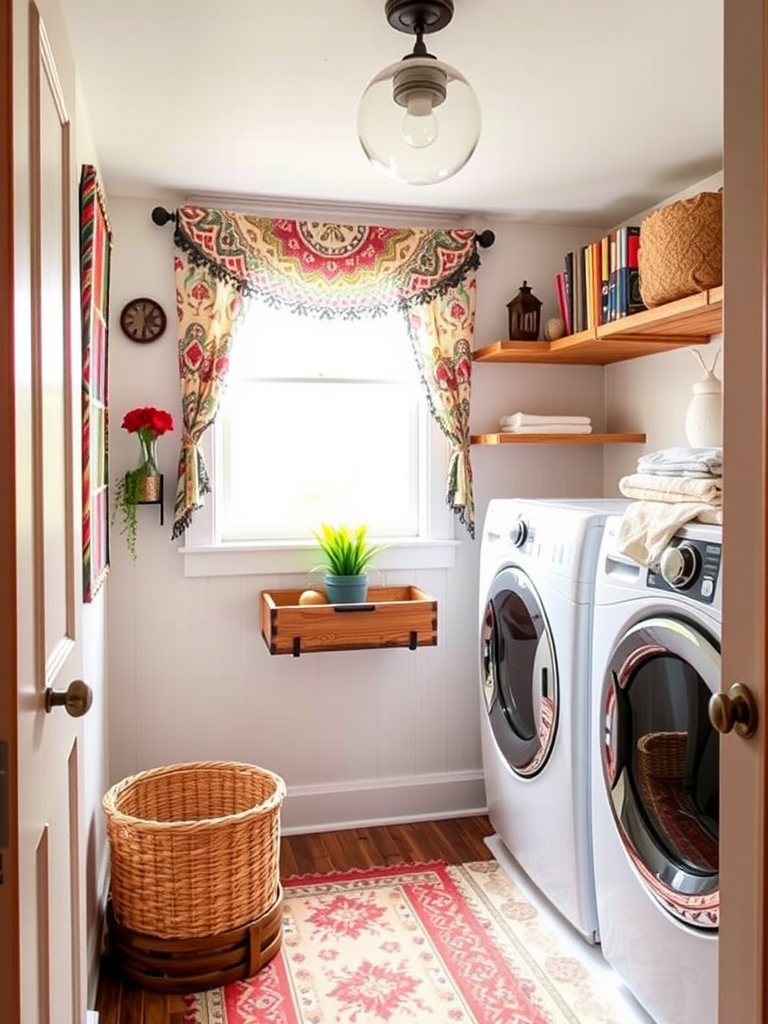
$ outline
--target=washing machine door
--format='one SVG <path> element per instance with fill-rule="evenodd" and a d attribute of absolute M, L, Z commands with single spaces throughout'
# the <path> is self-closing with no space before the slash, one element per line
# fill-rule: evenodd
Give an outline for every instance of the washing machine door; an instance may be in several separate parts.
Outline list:
<path fill-rule="evenodd" d="M 528 575 L 519 567 L 507 567 L 497 574 L 488 590 L 481 630 L 481 676 L 486 708 L 496 745 L 512 770 L 523 778 L 533 776 L 544 768 L 554 743 L 558 718 L 558 680 L 554 643 L 542 603 Z"/>
<path fill-rule="evenodd" d="M 719 742 L 708 716 L 709 698 L 720 689 L 720 644 L 701 627 L 673 617 L 653 617 L 630 627 L 615 648 L 603 686 L 601 724 L 603 773 L 609 801 L 622 843 L 643 884 L 671 915 L 693 928 L 713 929 L 718 927 L 719 905 L 718 836 L 719 814 Z"/>

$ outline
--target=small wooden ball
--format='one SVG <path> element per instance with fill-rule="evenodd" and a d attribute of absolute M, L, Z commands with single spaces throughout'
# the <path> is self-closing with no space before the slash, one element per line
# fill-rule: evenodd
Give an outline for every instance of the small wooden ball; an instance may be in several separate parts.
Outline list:
<path fill-rule="evenodd" d="M 545 330 L 545 337 L 551 341 L 561 338 L 565 335 L 565 324 L 561 318 L 550 318 L 547 322 Z"/>
<path fill-rule="evenodd" d="M 319 591 L 310 589 L 302 592 L 299 597 L 298 602 L 299 605 L 313 605 L 326 604 L 327 600 L 325 594 Z"/>

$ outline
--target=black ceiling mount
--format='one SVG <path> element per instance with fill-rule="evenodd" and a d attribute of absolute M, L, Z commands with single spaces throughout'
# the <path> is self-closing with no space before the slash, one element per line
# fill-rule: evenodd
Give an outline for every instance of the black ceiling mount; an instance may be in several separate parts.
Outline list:
<path fill-rule="evenodd" d="M 411 34 L 426 34 L 439 31 L 449 24 L 452 19 L 454 11 L 454 0 L 386 0 L 385 9 L 386 16 L 390 25 L 397 30 Z"/>

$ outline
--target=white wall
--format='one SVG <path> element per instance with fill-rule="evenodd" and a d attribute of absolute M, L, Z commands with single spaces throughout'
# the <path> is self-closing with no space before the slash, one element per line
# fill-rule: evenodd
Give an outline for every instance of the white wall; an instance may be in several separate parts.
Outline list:
<path fill-rule="evenodd" d="M 313 654 L 295 658 L 269 655 L 258 629 L 258 600 L 261 589 L 306 585 L 306 578 L 291 575 L 185 578 L 177 545 L 170 540 L 173 484 L 179 429 L 159 440 L 161 468 L 166 478 L 165 526 L 160 527 L 157 507 L 139 509 L 138 561 L 133 564 L 116 529 L 113 533 L 109 594 L 110 772 L 112 781 L 155 765 L 203 759 L 244 760 L 266 766 L 284 776 L 289 790 L 282 818 L 285 831 L 472 812 L 484 807 L 478 720 L 477 582 L 480 525 L 491 496 L 600 496 L 603 483 L 603 449 L 598 446 L 474 448 L 473 457 L 478 513 L 478 540 L 469 540 L 457 523 L 460 540 L 454 569 L 385 572 L 382 585 L 416 583 L 439 600 L 439 644 L 434 648 Z M 123 414 L 135 405 L 154 404 L 180 415 L 175 339 L 172 227 L 158 228 L 149 219 L 153 202 L 108 196 L 115 237 L 110 345 L 110 456 L 112 479 L 137 463 L 136 439 L 119 428 Z M 597 236 L 597 231 L 496 223 L 497 244 L 480 255 L 476 346 L 506 337 L 506 305 L 526 278 L 544 304 L 543 320 L 556 314 L 554 279 L 566 251 Z M 587 413 L 602 428 L 604 412 L 603 371 L 600 367 L 477 366 L 473 380 L 473 432 L 493 430 L 502 414 L 513 411 Z M 153 345 L 134 345 L 122 335 L 117 320 L 124 302 L 138 295 L 156 296 L 169 314 L 169 331 Z"/>
<path fill-rule="evenodd" d="M 83 677 L 93 691 L 93 705 L 84 720 L 83 767 L 84 789 L 82 810 L 85 833 L 86 877 L 86 921 L 88 941 L 89 983 L 89 1006 L 94 1004 L 101 950 L 102 918 L 108 887 L 108 847 L 101 799 L 108 786 L 108 719 L 106 673 L 107 585 L 103 585 L 91 603 L 82 605 L 81 635 L 83 651 Z M 78 81 L 75 123 L 75 156 L 78 179 L 82 163 L 98 166 L 97 152 L 89 127 L 87 105 Z"/>
<path fill-rule="evenodd" d="M 607 367 L 474 364 L 472 433 L 494 431 L 502 414 L 515 411 L 590 414 L 596 429 L 646 431 L 648 446 L 487 446 L 472 449 L 479 539 L 471 541 L 457 523 L 459 541 L 454 569 L 384 572 L 381 585 L 416 583 L 439 600 L 439 642 L 436 648 L 314 654 L 295 658 L 269 655 L 259 632 L 258 601 L 261 590 L 306 585 L 306 577 L 292 575 L 187 578 L 170 532 L 180 413 L 175 340 L 172 227 L 158 228 L 149 219 L 154 202 L 110 196 L 109 207 L 115 235 L 110 346 L 110 454 L 112 479 L 137 463 L 136 439 L 119 428 L 123 414 L 135 405 L 154 404 L 172 411 L 178 430 L 160 439 L 160 459 L 166 482 L 165 524 L 160 527 L 157 507 L 140 508 L 139 560 L 133 565 L 117 530 L 113 531 L 108 623 L 110 699 L 111 781 L 159 764 L 215 758 L 257 762 L 283 775 L 288 787 L 282 827 L 292 831 L 466 813 L 484 807 L 478 721 L 477 670 L 477 583 L 481 526 L 489 498 L 497 496 L 560 497 L 615 496 L 619 476 L 632 471 L 641 452 L 684 442 L 682 425 L 692 383 L 702 375 L 688 349 Z M 557 314 L 554 279 L 566 251 L 599 237 L 606 228 L 580 229 L 496 222 L 485 224 L 479 217 L 473 227 L 492 227 L 498 237 L 492 249 L 481 252 L 475 347 L 506 337 L 507 305 L 525 278 L 543 303 L 542 322 Z M 123 337 L 116 320 L 124 303 L 139 294 L 159 298 L 169 315 L 169 331 L 154 345 L 136 345 Z M 720 185 L 712 178 L 689 191 Z"/>
<path fill-rule="evenodd" d="M 691 395 L 691 385 L 703 376 L 700 365 L 689 347 L 681 350 L 615 364 L 606 368 L 606 421 L 608 429 L 615 431 L 629 430 L 644 431 L 647 435 L 646 451 L 654 451 L 667 447 L 687 444 L 684 427 L 685 416 Z M 613 446 L 605 452 L 605 494 L 609 497 L 619 496 L 618 482 L 622 476 L 635 471 L 638 454 L 634 447 Z M 688 197 L 702 191 L 715 191 L 721 187 L 723 178 L 720 172 L 671 197 L 659 206 Z M 715 335 L 707 346 L 697 346 L 707 366 L 711 366 L 718 350 L 723 344 L 723 335 Z M 640 224 L 651 210 L 645 210 L 624 223 Z M 719 377 L 723 377 L 726 353 L 724 347 L 717 371 Z"/>

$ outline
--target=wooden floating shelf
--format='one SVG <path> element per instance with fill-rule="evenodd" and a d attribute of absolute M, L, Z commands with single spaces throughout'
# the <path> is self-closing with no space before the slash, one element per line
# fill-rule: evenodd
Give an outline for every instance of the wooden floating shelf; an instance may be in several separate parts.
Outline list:
<path fill-rule="evenodd" d="M 497 341 L 476 350 L 472 357 L 474 362 L 494 362 L 587 365 L 604 365 L 698 344 L 707 344 L 711 336 L 722 331 L 723 290 L 722 286 L 550 342 Z"/>
<path fill-rule="evenodd" d="M 437 601 L 416 586 L 369 588 L 367 602 L 359 604 L 324 604 L 298 605 L 301 589 L 262 591 L 260 597 L 261 632 L 271 655 L 292 654 L 295 658 L 304 653 L 394 647 L 416 648 L 437 645 Z"/>
<path fill-rule="evenodd" d="M 589 445 L 622 444 L 644 444 L 646 440 L 646 435 L 642 433 L 623 433 L 561 434 L 544 433 L 538 434 L 517 434 L 509 432 L 471 435 L 470 443 L 474 445 L 542 444 Z"/>

